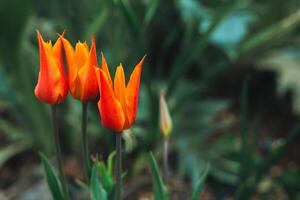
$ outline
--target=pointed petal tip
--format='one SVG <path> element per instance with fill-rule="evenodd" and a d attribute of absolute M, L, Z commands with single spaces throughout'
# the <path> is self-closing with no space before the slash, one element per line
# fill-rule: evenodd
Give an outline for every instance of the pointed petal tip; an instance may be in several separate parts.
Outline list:
<path fill-rule="evenodd" d="M 91 34 L 92 40 L 92 42 L 95 42 L 95 37 L 94 33 Z"/>
<path fill-rule="evenodd" d="M 56 33 L 59 37 L 60 38 L 64 38 L 65 32 L 66 34 L 66 29 L 64 29 L 64 31 L 60 34 L 61 33 Z"/>
<path fill-rule="evenodd" d="M 147 56 L 147 54 L 145 54 L 138 64 L 138 65 L 142 66 L 143 65 L 145 60 Z"/>
<path fill-rule="evenodd" d="M 40 40 L 40 38 L 43 42 L 43 38 L 39 30 L 36 30 L 37 36 L 38 36 L 38 40 Z"/>
<path fill-rule="evenodd" d="M 107 62 L 103 52 L 101 50 L 101 67 L 104 67 L 102 66 L 107 65 Z"/>

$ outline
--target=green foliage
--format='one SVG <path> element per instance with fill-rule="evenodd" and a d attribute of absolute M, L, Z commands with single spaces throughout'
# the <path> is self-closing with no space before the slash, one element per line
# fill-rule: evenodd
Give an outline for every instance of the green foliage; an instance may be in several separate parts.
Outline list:
<path fill-rule="evenodd" d="M 210 167 L 209 163 L 207 166 L 200 177 L 195 186 L 194 190 L 192 194 L 191 200 L 198 200 L 200 198 L 201 192 L 203 186 L 207 176 L 209 172 Z"/>
<path fill-rule="evenodd" d="M 150 165 L 152 175 L 153 187 L 154 200 L 168 200 L 169 198 L 168 192 L 166 187 L 163 182 L 161 177 L 157 163 L 151 151 L 149 154 L 149 158 L 148 158 Z"/>
<path fill-rule="evenodd" d="M 276 72 L 277 76 L 277 84 L 278 82 L 277 91 L 280 96 L 285 95 L 290 90 L 293 94 L 293 110 L 298 113 L 300 113 L 300 83 L 299 79 L 300 71 L 299 65 L 300 61 L 299 52 L 297 46 L 294 47 L 286 48 L 269 52 L 267 54 L 257 61 L 257 65 L 258 69 L 263 70 L 270 70 Z"/>
<path fill-rule="evenodd" d="M 63 192 L 62 192 L 60 180 L 57 178 L 48 160 L 44 154 L 40 153 L 40 158 L 42 162 L 44 169 L 46 179 L 47 183 L 52 195 L 53 199 L 54 200 L 62 200 L 66 199 L 64 196 Z"/>
<path fill-rule="evenodd" d="M 154 200 L 168 200 L 169 198 L 169 193 L 167 188 L 163 181 L 159 171 L 159 168 L 155 158 L 152 152 L 150 152 L 148 156 L 148 160 L 149 162 L 152 175 L 153 188 Z M 201 192 L 202 189 L 205 181 L 210 169 L 210 165 L 208 163 L 206 167 L 202 172 L 202 173 L 195 186 L 191 196 L 191 200 L 196 200 L 200 198 Z"/>
<path fill-rule="evenodd" d="M 200 100 L 194 99 L 189 99 L 190 104 L 186 105 L 182 108 L 177 108 L 174 117 L 174 133 L 176 140 L 172 141 L 178 150 L 178 154 L 180 161 L 178 164 L 178 170 L 180 175 L 188 175 L 194 186 L 197 182 L 197 178 L 204 169 L 207 163 L 211 163 L 211 175 L 222 182 L 229 184 L 235 184 L 238 177 L 239 163 L 232 159 L 223 155 L 225 155 L 236 151 L 236 144 L 235 146 L 236 139 L 233 134 L 225 133 L 221 136 L 217 137 L 214 133 L 227 127 L 233 122 L 229 117 L 227 121 L 215 123 L 214 118 L 216 113 L 227 109 L 230 104 L 229 100 L 214 100 L 204 99 Z M 184 88 L 192 86 L 186 85 L 182 85 L 182 90 L 177 91 L 177 93 L 185 97 Z"/>
<path fill-rule="evenodd" d="M 103 162 L 100 163 L 100 168 L 101 180 L 103 184 L 103 186 L 108 193 L 112 195 L 112 194 L 114 190 L 113 170 L 113 167 L 114 159 L 116 155 L 116 151 L 112 151 L 114 152 L 111 152 L 108 158 L 107 165 Z"/>
<path fill-rule="evenodd" d="M 254 131 L 252 135 L 250 134 L 248 114 L 248 85 L 247 80 L 245 80 L 243 86 L 241 94 L 241 109 L 242 113 L 241 126 L 241 131 L 240 133 L 242 144 L 241 148 L 239 152 L 239 160 L 241 164 L 239 175 L 239 180 L 237 186 L 236 197 L 239 199 L 246 199 L 250 198 L 257 189 L 262 180 L 273 165 L 277 162 L 284 151 L 288 146 L 300 133 L 300 122 L 295 126 L 283 141 L 280 145 L 278 145 L 274 148 L 270 149 L 265 157 L 259 160 L 259 162 L 256 161 L 258 156 L 254 152 L 256 136 L 258 133 Z"/>
<path fill-rule="evenodd" d="M 98 158 L 97 158 L 93 165 L 92 172 L 90 180 L 90 184 L 91 198 L 93 200 L 107 200 L 107 194 L 100 181 L 98 175 Z"/>
<path fill-rule="evenodd" d="M 15 155 L 29 148 L 39 149 L 49 154 L 52 150 L 49 108 L 36 100 L 33 93 L 38 73 L 38 49 L 35 30 L 40 30 L 47 39 L 56 40 L 57 34 L 66 29 L 66 36 L 73 44 L 78 40 L 90 40 L 90 34 L 95 33 L 98 52 L 103 51 L 113 72 L 117 64 L 122 60 L 127 74 L 144 54 L 148 55 L 144 66 L 137 119 L 131 135 L 127 138 L 126 143 L 132 156 L 141 155 L 157 146 L 160 136 L 158 132 L 158 91 L 163 87 L 167 88 L 167 95 L 175 122 L 174 137 L 171 148 L 178 156 L 178 170 L 181 175 L 188 175 L 194 185 L 201 185 L 196 178 L 201 174 L 207 163 L 211 163 L 210 172 L 211 176 L 221 183 L 237 186 L 237 196 L 247 196 L 254 191 L 272 165 L 278 160 L 283 151 L 298 133 L 298 128 L 291 132 L 281 145 L 269 151 L 265 158 L 254 153 L 258 131 L 252 131 L 249 122 L 247 102 L 247 92 L 243 92 L 241 130 L 240 137 L 224 131 L 231 122 L 231 117 L 227 116 L 225 122 L 214 122 L 215 115 L 231 106 L 230 100 L 210 94 L 217 86 L 221 91 L 224 87 L 215 83 L 225 72 L 234 73 L 245 66 L 254 65 L 262 69 L 274 70 L 278 75 L 278 93 L 283 94 L 287 91 L 293 91 L 293 106 L 295 111 L 299 112 L 300 92 L 299 85 L 299 29 L 300 15 L 296 0 L 250 1 L 227 0 L 223 1 L 178 0 L 168 1 L 151 0 L 147 1 L 129 0 L 95 0 L 78 3 L 55 0 L 45 4 L 41 1 L 23 0 L 12 0 L 0 2 L 0 26 L 5 27 L 0 33 L 0 109 L 1 113 L 0 130 L 4 138 L 5 146 L 0 149 L 0 165 Z M 71 152 L 75 150 L 80 141 L 75 137 L 80 129 L 80 104 L 70 97 L 61 107 L 60 127 L 64 150 Z M 99 115 L 94 101 L 89 110 L 89 131 L 92 141 L 101 141 L 101 145 L 110 151 L 114 146 L 111 135 L 107 134 L 99 125 Z M 109 199 L 114 189 L 112 169 L 113 155 L 108 163 L 100 162 L 98 174 Z M 234 98 L 240 92 L 234 92 Z M 283 177 L 282 182 L 288 181 Z"/>

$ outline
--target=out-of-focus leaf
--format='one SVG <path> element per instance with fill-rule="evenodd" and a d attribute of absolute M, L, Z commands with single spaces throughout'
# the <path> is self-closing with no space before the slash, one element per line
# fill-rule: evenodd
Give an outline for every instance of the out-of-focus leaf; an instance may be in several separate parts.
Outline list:
<path fill-rule="evenodd" d="M 52 196 L 54 200 L 62 200 L 66 199 L 63 194 L 62 190 L 61 189 L 61 185 L 59 180 L 56 176 L 46 156 L 41 153 L 39 155 L 43 165 L 46 179 L 48 186 L 51 192 Z"/>
<path fill-rule="evenodd" d="M 131 152 L 137 145 L 137 140 L 136 136 L 133 132 L 132 129 L 128 129 L 128 130 L 123 131 L 122 138 L 124 139 L 125 145 L 125 151 L 127 152 Z"/>
<path fill-rule="evenodd" d="M 264 29 L 252 36 L 243 43 L 240 49 L 240 54 L 244 54 L 250 51 L 259 47 L 264 44 L 268 44 L 269 45 L 272 41 L 276 41 L 277 40 L 281 37 L 292 32 L 300 23 L 300 8 L 298 11 L 285 18 L 280 21 L 273 24 Z"/>
<path fill-rule="evenodd" d="M 97 158 L 93 166 L 92 171 L 90 182 L 91 199 L 94 200 L 107 200 L 107 194 L 99 180 L 98 173 L 98 160 Z"/>
<path fill-rule="evenodd" d="M 196 19 L 201 20 L 209 17 L 210 15 L 210 13 L 208 11 L 199 1 L 195 0 L 180 0 L 176 2 L 177 7 L 179 10 L 181 14 L 181 16 L 185 23 L 188 23 L 196 18 Z"/>
<path fill-rule="evenodd" d="M 75 182 L 79 187 L 85 190 L 89 191 L 89 185 L 88 185 L 80 180 L 76 179 Z"/>
<path fill-rule="evenodd" d="M 207 176 L 209 172 L 210 166 L 210 164 L 207 164 L 207 166 L 200 177 L 198 181 L 199 182 L 197 182 L 192 194 L 191 200 L 198 200 L 200 197 L 201 191 Z"/>
<path fill-rule="evenodd" d="M 107 169 L 104 163 L 101 163 L 100 166 L 101 179 L 103 184 L 103 188 L 104 187 L 106 191 L 111 191 L 111 190 L 113 187 L 113 183 L 112 176 Z"/>
<path fill-rule="evenodd" d="M 145 24 L 148 24 L 150 21 L 151 23 L 151 21 L 154 16 L 156 11 L 159 4 L 159 0 L 150 0 L 149 3 L 145 16 L 144 21 Z"/>
<path fill-rule="evenodd" d="M 108 159 L 107 168 L 110 174 L 111 175 L 112 175 L 113 169 L 113 165 L 116 154 L 116 151 L 114 151 L 116 150 L 112 151 L 109 155 Z"/>
<path fill-rule="evenodd" d="M 227 1 L 220 5 L 219 6 L 214 13 L 216 14 L 212 16 L 211 24 L 210 22 L 210 24 L 206 31 L 202 34 L 198 34 L 196 38 L 194 38 L 192 43 L 187 50 L 183 52 L 180 56 L 176 57 L 175 61 L 173 65 L 172 73 L 168 81 L 167 90 L 167 91 L 172 92 L 173 92 L 174 87 L 177 86 L 176 82 L 180 76 L 186 72 L 189 68 L 193 66 L 194 65 L 190 65 L 203 53 L 203 50 L 207 47 L 209 40 L 211 36 L 214 32 L 215 30 L 220 24 L 225 16 L 232 11 L 232 10 L 236 4 L 237 0 L 230 0 L 232 1 Z"/>
<path fill-rule="evenodd" d="M 210 41 L 215 44 L 222 48 L 227 53 L 229 57 L 234 58 L 237 56 L 238 46 L 240 42 L 244 39 L 248 32 L 248 28 L 250 24 L 254 21 L 255 17 L 249 10 L 234 10 L 227 14 L 213 32 L 210 37 Z M 210 18 L 205 18 L 200 24 L 200 32 L 206 32 L 212 22 Z"/>
<path fill-rule="evenodd" d="M 0 170 L 5 163 L 7 161 L 11 158 L 17 154 L 22 152 L 26 150 L 32 145 L 28 144 L 27 144 L 19 142 L 18 143 L 14 143 L 0 149 Z"/>
<path fill-rule="evenodd" d="M 21 130 L 16 127 L 8 121 L 3 119 L 0 119 L 0 129 L 4 134 L 5 132 L 6 137 L 10 140 L 14 141 L 22 139 L 25 140 L 31 140 L 28 136 L 29 133 L 24 130 Z"/>
<path fill-rule="evenodd" d="M 90 24 L 87 29 L 86 33 L 85 34 L 85 38 L 90 38 L 90 37 L 93 32 L 96 36 L 97 35 L 101 32 L 104 25 L 109 15 L 108 9 L 101 9 L 101 10 L 97 16 L 95 18 Z"/>
<path fill-rule="evenodd" d="M 296 48 L 289 48 L 291 49 L 286 49 L 279 51 L 275 51 L 268 54 L 264 57 L 259 60 L 257 65 L 259 69 L 266 69 L 275 71 L 277 73 L 278 87 L 277 87 L 279 95 L 284 95 L 288 91 L 292 91 L 294 100 L 293 103 L 293 110 L 300 114 L 300 78 L 299 80 L 300 72 L 300 49 Z"/>
<path fill-rule="evenodd" d="M 139 35 L 139 31 L 138 18 L 135 13 L 130 4 L 128 1 L 129 0 L 116 0 L 119 7 L 133 35 L 137 36 Z"/>
<path fill-rule="evenodd" d="M 167 189 L 162 180 L 161 176 L 159 172 L 158 166 L 153 154 L 150 151 L 149 156 L 149 161 L 152 175 L 153 187 L 154 199 L 157 200 L 168 200 L 168 194 Z"/>

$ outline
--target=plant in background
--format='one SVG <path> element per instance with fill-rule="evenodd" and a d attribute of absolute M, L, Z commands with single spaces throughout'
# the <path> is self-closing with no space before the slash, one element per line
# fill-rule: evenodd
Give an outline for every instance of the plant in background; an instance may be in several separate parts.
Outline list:
<path fill-rule="evenodd" d="M 91 175 L 89 188 L 92 200 L 103 200 L 107 198 L 107 199 L 111 200 L 115 199 L 115 192 L 114 194 L 115 187 L 113 177 L 113 169 L 114 159 L 116 155 L 116 151 L 114 151 L 110 153 L 110 154 L 107 161 L 107 164 L 103 161 L 98 162 L 98 158 L 95 159 L 94 164 L 93 170 Z"/>
<path fill-rule="evenodd" d="M 163 136 L 163 165 L 165 181 L 167 181 L 169 175 L 168 158 L 169 141 L 172 130 L 172 120 L 170 115 L 168 106 L 165 99 L 165 91 L 161 90 L 160 94 L 159 103 L 159 115 L 160 113 L 159 120 L 160 130 Z"/>
<path fill-rule="evenodd" d="M 140 62 L 136 65 L 131 75 L 126 87 L 126 83 L 125 76 L 122 64 L 117 67 L 113 84 L 107 65 L 102 66 L 102 69 L 98 68 L 96 69 L 98 79 L 98 83 L 101 96 L 98 105 L 100 115 L 102 124 L 105 129 L 111 130 L 116 132 L 116 199 L 119 200 L 122 198 L 121 168 L 122 156 L 121 157 L 122 144 L 121 137 L 122 131 L 131 127 L 135 120 L 136 115 L 137 111 L 140 80 L 142 70 L 142 66 L 144 62 L 145 55 Z"/>
<path fill-rule="evenodd" d="M 274 147 L 269 149 L 264 156 L 258 155 L 255 149 L 257 141 L 258 131 L 257 129 L 251 132 L 249 125 L 248 104 L 249 88 L 247 79 L 245 79 L 242 87 L 241 94 L 240 102 L 241 116 L 241 128 L 240 133 L 241 147 L 237 153 L 237 158 L 241 165 L 239 172 L 239 177 L 235 193 L 237 199 L 249 199 L 254 193 L 258 191 L 263 182 L 265 177 L 267 177 L 271 167 L 279 160 L 284 151 L 292 141 L 294 141 L 300 133 L 300 123 L 297 124 L 287 135 L 285 139 L 278 145 L 274 145 Z"/>
<path fill-rule="evenodd" d="M 150 152 L 149 155 L 148 160 L 149 162 L 152 175 L 152 179 L 153 189 L 154 200 L 168 200 L 170 199 L 170 195 L 168 191 L 168 189 L 164 183 L 159 172 L 159 170 L 158 165 L 152 152 Z M 207 164 L 196 184 L 191 195 L 190 200 L 197 200 L 200 198 L 201 192 L 202 189 L 207 176 L 209 173 L 210 166 L 211 165 Z"/>
<path fill-rule="evenodd" d="M 99 93 L 97 79 L 95 71 L 97 64 L 98 66 L 97 59 L 96 45 L 94 35 L 92 35 L 92 39 L 90 51 L 87 44 L 88 43 L 77 42 L 74 50 L 69 41 L 62 36 L 60 36 L 64 47 L 67 62 L 68 70 L 68 80 L 70 92 L 73 97 L 78 100 L 82 102 L 82 150 L 84 170 L 85 176 L 87 180 L 90 176 L 90 169 L 91 171 L 89 156 L 88 146 L 87 123 L 87 117 L 88 115 L 87 110 L 88 106 L 88 102 L 96 99 Z"/>
<path fill-rule="evenodd" d="M 66 79 L 64 71 L 62 56 L 62 42 L 60 38 L 57 41 L 52 47 L 52 41 L 44 42 L 41 34 L 37 31 L 39 47 L 40 57 L 40 70 L 37 84 L 34 91 L 35 95 L 39 101 L 52 105 L 53 124 L 54 136 L 54 141 L 56 149 L 56 156 L 59 170 L 59 174 L 62 185 L 64 199 L 68 199 L 68 192 L 66 179 L 65 175 L 63 171 L 63 167 L 61 151 L 60 147 L 59 130 L 58 120 L 57 109 L 56 105 L 62 102 L 66 97 L 68 93 L 68 88 Z M 47 162 L 43 162 L 45 166 L 48 165 Z"/>

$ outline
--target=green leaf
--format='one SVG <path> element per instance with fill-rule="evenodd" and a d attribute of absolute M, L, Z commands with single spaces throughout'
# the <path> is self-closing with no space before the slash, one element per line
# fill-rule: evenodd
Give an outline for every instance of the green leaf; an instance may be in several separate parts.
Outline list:
<path fill-rule="evenodd" d="M 299 80 L 300 70 L 299 66 L 300 60 L 300 49 L 294 47 L 290 47 L 286 48 L 283 48 L 269 52 L 258 60 L 257 64 L 254 64 L 261 70 L 271 70 L 276 73 L 276 77 L 277 87 L 276 87 L 278 95 L 283 96 L 288 92 L 292 92 L 293 96 L 292 107 L 293 105 L 293 111 L 300 113 L 300 78 Z"/>
<path fill-rule="evenodd" d="M 245 54 L 251 50 L 259 48 L 261 45 L 266 44 L 269 46 L 272 41 L 274 41 L 278 40 L 278 38 L 282 37 L 288 34 L 296 28 L 300 23 L 300 10 L 299 10 L 294 13 L 283 19 L 282 20 L 271 25 L 257 33 L 244 42 L 242 46 L 241 47 L 240 52 L 241 54 Z"/>
<path fill-rule="evenodd" d="M 31 144 L 27 143 L 29 144 L 25 143 L 17 142 L 18 143 L 13 143 L 7 146 L 0 149 L 0 168 L 4 165 L 6 161 L 7 161 L 11 158 L 17 154 L 26 150 L 31 147 Z"/>
<path fill-rule="evenodd" d="M 107 194 L 103 187 L 102 186 L 99 180 L 98 173 L 98 160 L 97 158 L 93 166 L 92 173 L 90 181 L 91 199 L 94 200 L 107 200 Z"/>
<path fill-rule="evenodd" d="M 200 197 L 201 191 L 207 176 L 209 172 L 210 166 L 210 164 L 208 163 L 201 176 L 196 184 L 196 185 L 192 194 L 191 200 L 198 200 Z"/>
<path fill-rule="evenodd" d="M 85 190 L 89 191 L 89 185 L 87 183 L 80 181 L 82 180 L 76 179 L 75 182 L 79 187 Z"/>
<path fill-rule="evenodd" d="M 144 20 L 144 21 L 147 25 L 152 20 L 155 13 L 159 4 L 159 0 L 151 0 L 150 2 L 147 10 L 146 13 Z"/>
<path fill-rule="evenodd" d="M 137 36 L 139 35 L 139 31 L 138 18 L 135 13 L 130 4 L 127 0 L 117 0 L 118 4 L 119 7 L 133 35 Z"/>
<path fill-rule="evenodd" d="M 103 186 L 107 191 L 111 191 L 113 187 L 113 181 L 111 173 L 108 171 L 104 163 L 103 162 L 100 166 L 101 179 L 103 183 Z"/>
<path fill-rule="evenodd" d="M 247 35 L 250 24 L 255 20 L 253 13 L 248 10 L 240 9 L 238 10 L 234 10 L 229 13 L 224 17 L 220 23 L 215 29 L 209 38 L 210 41 L 215 44 L 222 48 L 231 58 L 235 58 L 237 55 L 237 50 L 238 45 L 244 38 Z M 211 18 L 205 18 L 200 25 L 202 32 L 206 32 L 209 27 L 211 22 Z"/>
<path fill-rule="evenodd" d="M 107 165 L 109 166 L 107 167 L 110 174 L 111 175 L 112 175 L 113 167 L 114 158 L 116 155 L 116 151 L 115 150 L 113 151 L 109 154 L 108 160 L 108 164 Z"/>
<path fill-rule="evenodd" d="M 149 161 L 152 175 L 153 179 L 153 184 L 154 200 L 168 200 L 168 192 L 166 187 L 163 182 L 160 174 L 159 171 L 157 163 L 151 151 L 149 154 Z"/>
<path fill-rule="evenodd" d="M 54 200 L 64 200 L 65 198 L 63 194 L 62 190 L 60 186 L 61 185 L 59 179 L 56 177 L 54 172 L 48 160 L 44 154 L 40 153 L 39 154 L 39 155 L 43 165 L 46 179 L 48 186 L 51 192 L 52 196 Z"/>

